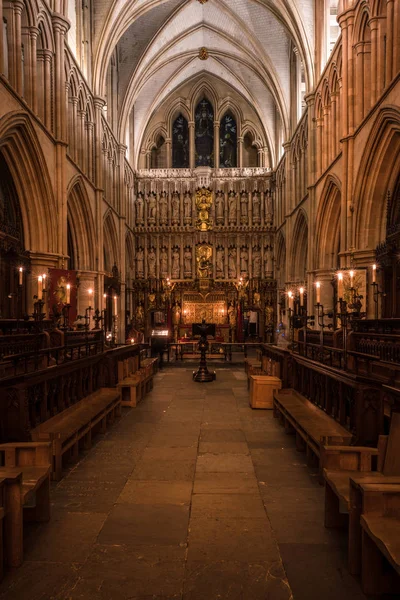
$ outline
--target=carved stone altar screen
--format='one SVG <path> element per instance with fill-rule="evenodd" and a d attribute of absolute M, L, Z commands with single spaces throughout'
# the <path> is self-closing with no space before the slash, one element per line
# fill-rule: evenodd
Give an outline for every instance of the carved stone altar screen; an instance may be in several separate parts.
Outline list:
<path fill-rule="evenodd" d="M 183 315 L 185 323 L 196 323 L 201 322 L 203 318 L 209 323 L 214 323 L 219 325 L 226 324 L 227 318 L 227 308 L 226 297 L 224 293 L 213 293 L 204 295 L 199 293 L 197 294 L 183 294 Z"/>

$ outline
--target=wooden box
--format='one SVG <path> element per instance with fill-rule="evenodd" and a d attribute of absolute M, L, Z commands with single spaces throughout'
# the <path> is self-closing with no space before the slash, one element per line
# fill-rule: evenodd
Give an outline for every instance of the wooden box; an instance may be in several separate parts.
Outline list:
<path fill-rule="evenodd" d="M 280 379 L 274 376 L 262 375 L 250 375 L 250 394 L 249 403 L 252 408 L 267 409 L 273 409 L 273 397 L 274 391 L 282 389 L 282 383 Z"/>

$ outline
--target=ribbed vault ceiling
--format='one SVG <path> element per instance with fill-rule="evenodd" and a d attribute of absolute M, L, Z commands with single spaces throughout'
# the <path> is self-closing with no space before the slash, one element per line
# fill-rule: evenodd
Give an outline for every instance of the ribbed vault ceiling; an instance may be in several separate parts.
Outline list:
<path fill-rule="evenodd" d="M 119 76 L 119 126 L 121 135 L 127 128 L 130 114 L 134 108 L 134 136 L 136 156 L 147 124 L 155 110 L 179 87 L 199 75 L 211 75 L 223 81 L 251 103 L 263 123 L 273 154 L 275 139 L 275 113 L 279 113 L 286 132 L 288 132 L 290 105 L 290 53 L 295 45 L 303 62 L 307 86 L 312 86 L 311 58 L 313 51 L 314 0 L 209 0 L 203 4 L 195 0 L 116 0 L 110 7 L 104 1 L 96 10 L 96 40 L 95 85 L 99 94 L 104 94 L 107 69 L 113 51 L 117 48 Z M 198 56 L 201 47 L 207 48 L 209 59 L 201 61 Z"/>

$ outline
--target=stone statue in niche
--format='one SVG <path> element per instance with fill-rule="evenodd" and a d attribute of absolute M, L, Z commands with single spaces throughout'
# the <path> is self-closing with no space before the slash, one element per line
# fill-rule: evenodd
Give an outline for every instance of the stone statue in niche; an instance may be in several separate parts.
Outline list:
<path fill-rule="evenodd" d="M 261 276 L 261 252 L 259 247 L 258 246 L 253 248 L 253 277 L 258 278 L 262 277 Z"/>
<path fill-rule="evenodd" d="M 144 253 L 143 248 L 139 247 L 136 256 L 136 269 L 137 277 L 139 278 L 143 278 L 144 276 Z"/>
<path fill-rule="evenodd" d="M 177 279 L 179 279 L 180 275 L 180 254 L 179 250 L 177 246 L 176 245 L 173 249 L 172 256 L 172 278 Z"/>
<path fill-rule="evenodd" d="M 154 193 L 149 194 L 148 203 L 148 222 L 151 224 L 155 224 L 156 218 L 157 207 L 156 204 L 156 198 Z"/>
<path fill-rule="evenodd" d="M 184 200 L 184 217 L 185 223 L 190 223 L 191 219 L 192 211 L 192 199 L 190 194 L 188 191 L 185 193 Z"/>
<path fill-rule="evenodd" d="M 178 192 L 175 191 L 172 196 L 171 207 L 172 205 L 172 224 L 178 224 L 179 222 L 180 205 L 180 201 Z"/>
<path fill-rule="evenodd" d="M 160 273 L 162 277 L 166 277 L 168 273 L 168 256 L 166 248 L 164 246 L 161 248 L 160 257 Z"/>
<path fill-rule="evenodd" d="M 229 249 L 228 258 L 228 274 L 230 279 L 235 279 L 237 276 L 237 255 L 236 248 L 233 247 Z"/>
<path fill-rule="evenodd" d="M 165 191 L 164 190 L 161 194 L 159 201 L 160 222 L 161 226 L 167 224 L 167 195 Z"/>
<path fill-rule="evenodd" d="M 234 329 L 236 326 L 236 310 L 234 305 L 233 302 L 231 302 L 228 309 L 228 315 L 229 325 L 231 329 Z"/>
<path fill-rule="evenodd" d="M 248 260 L 249 256 L 247 248 L 244 245 L 241 249 L 240 254 L 240 268 L 241 274 L 246 274 L 248 271 Z"/>
<path fill-rule="evenodd" d="M 265 219 L 267 224 L 272 225 L 273 223 L 273 209 L 272 196 L 271 191 L 268 190 L 265 194 Z"/>
<path fill-rule="evenodd" d="M 228 202 L 228 215 L 229 223 L 232 224 L 236 223 L 237 215 L 237 204 L 235 192 L 231 190 L 229 193 Z"/>
<path fill-rule="evenodd" d="M 273 272 L 273 256 L 272 247 L 271 245 L 267 245 L 265 249 L 265 276 L 267 277 L 271 277 Z"/>
<path fill-rule="evenodd" d="M 153 247 L 151 247 L 148 253 L 148 258 L 147 256 L 148 262 L 148 275 L 151 279 L 156 277 L 156 255 L 155 251 Z"/>
<path fill-rule="evenodd" d="M 140 302 L 137 307 L 136 312 L 136 326 L 140 328 L 144 326 L 144 311 L 143 304 Z"/>
<path fill-rule="evenodd" d="M 256 224 L 260 223 L 260 208 L 261 200 L 259 195 L 255 190 L 253 196 L 252 200 L 253 218 L 253 223 Z"/>
<path fill-rule="evenodd" d="M 272 304 L 268 302 L 265 307 L 265 327 L 267 328 L 271 328 L 273 324 L 274 320 L 274 310 Z"/>
<path fill-rule="evenodd" d="M 136 199 L 136 224 L 139 225 L 143 225 L 144 223 L 144 204 L 143 197 L 142 193 L 139 193 Z"/>
<path fill-rule="evenodd" d="M 224 270 L 225 252 L 224 248 L 222 246 L 218 246 L 216 254 L 216 277 L 219 278 L 223 278 L 224 276 Z"/>
<path fill-rule="evenodd" d="M 223 224 L 224 222 L 224 211 L 225 205 L 224 196 L 223 192 L 219 191 L 218 191 L 216 196 L 215 203 L 216 220 L 216 224 Z"/>
<path fill-rule="evenodd" d="M 192 276 L 192 251 L 190 247 L 186 247 L 184 253 L 184 274 L 185 278 L 191 278 Z"/>
<path fill-rule="evenodd" d="M 247 224 L 248 220 L 248 196 L 246 192 L 242 192 L 240 201 L 241 211 L 241 223 L 243 224 Z"/>

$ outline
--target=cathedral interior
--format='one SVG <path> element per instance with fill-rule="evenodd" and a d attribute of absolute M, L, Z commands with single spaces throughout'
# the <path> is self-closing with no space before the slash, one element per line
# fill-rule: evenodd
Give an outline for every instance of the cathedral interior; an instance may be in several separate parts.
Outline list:
<path fill-rule="evenodd" d="M 337 600 L 400 597 L 400 0 L 0 0 L 0 600 Z"/>

